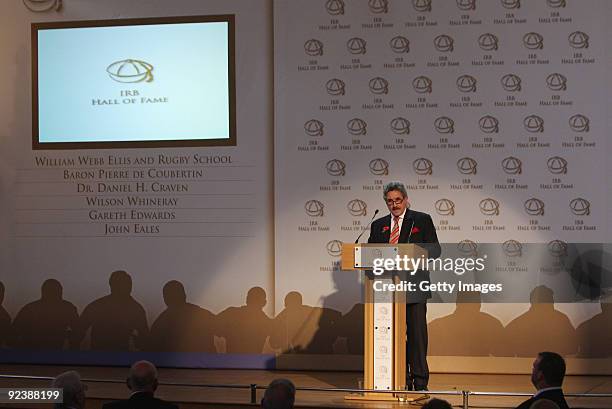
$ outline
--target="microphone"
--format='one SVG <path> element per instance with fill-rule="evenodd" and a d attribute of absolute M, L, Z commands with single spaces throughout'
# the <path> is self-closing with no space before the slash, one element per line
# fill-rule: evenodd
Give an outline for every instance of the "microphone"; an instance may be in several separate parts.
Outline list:
<path fill-rule="evenodd" d="M 357 244 L 358 244 L 359 240 L 370 225 L 373 221 L 376 215 L 378 214 L 379 210 L 380 209 L 376 209 L 371 219 L 365 229 L 361 232 L 357 238 L 354 243 Z"/>
<path fill-rule="evenodd" d="M 407 219 L 410 221 L 411 221 L 411 225 L 408 238 L 407 241 L 408 244 L 410 241 L 410 239 L 414 225 L 414 219 L 412 218 Z"/>

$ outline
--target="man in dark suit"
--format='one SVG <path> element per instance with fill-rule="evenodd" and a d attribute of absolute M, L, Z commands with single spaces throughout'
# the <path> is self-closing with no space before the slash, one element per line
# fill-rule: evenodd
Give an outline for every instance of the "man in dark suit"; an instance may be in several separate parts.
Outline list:
<path fill-rule="evenodd" d="M 178 405 L 153 397 L 158 385 L 157 372 L 155 365 L 150 362 L 142 360 L 137 362 L 132 365 L 127 381 L 127 386 L 132 392 L 130 399 L 111 402 L 104 404 L 102 409 L 178 409 Z"/>
<path fill-rule="evenodd" d="M 529 409 L 534 402 L 546 399 L 554 402 L 558 405 L 560 409 L 569 409 L 562 390 L 562 383 L 565 375 L 566 367 L 564 360 L 559 354 L 552 352 L 540 352 L 533 364 L 531 378 L 531 382 L 538 390 L 534 396 L 527 400 L 517 407 L 517 409 Z"/>
<path fill-rule="evenodd" d="M 391 182 L 384 186 L 383 197 L 390 214 L 374 221 L 371 225 L 369 243 L 413 243 L 427 249 L 429 258 L 438 258 L 441 251 L 433 221 L 428 214 L 416 211 L 410 209 L 405 186 L 399 182 Z M 413 293 L 407 293 L 406 315 L 407 327 L 407 342 L 406 346 L 407 366 L 406 388 L 410 390 L 427 390 L 429 371 L 426 357 L 428 340 L 426 315 L 427 310 L 426 300 L 431 297 L 430 291 L 420 291 Z M 409 280 L 416 283 L 429 280 L 429 272 L 425 270 L 418 270 Z"/>

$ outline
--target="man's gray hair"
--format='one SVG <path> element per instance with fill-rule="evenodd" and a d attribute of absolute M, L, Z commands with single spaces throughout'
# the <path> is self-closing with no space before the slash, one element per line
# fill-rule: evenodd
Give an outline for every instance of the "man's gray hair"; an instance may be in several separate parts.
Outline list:
<path fill-rule="evenodd" d="M 270 383 L 265 391 L 261 404 L 264 409 L 292 409 L 295 401 L 295 393 L 296 391 L 295 386 L 289 379 L 281 378 L 274 380 Z"/>
<path fill-rule="evenodd" d="M 133 364 L 130 369 L 129 376 L 129 385 L 132 391 L 153 391 L 157 386 L 157 378 L 158 376 L 157 369 L 153 363 L 145 360 L 141 360 Z"/>
<path fill-rule="evenodd" d="M 69 407 L 78 409 L 82 409 L 84 406 L 85 385 L 82 383 L 80 374 L 77 372 L 72 370 L 60 374 L 53 380 L 51 386 L 54 388 L 59 388 L 63 390 L 63 403 L 54 405 L 57 408 L 65 408 Z"/>
<path fill-rule="evenodd" d="M 387 194 L 391 191 L 399 191 L 403 196 L 405 198 L 408 196 L 407 191 L 403 183 L 397 181 L 393 181 L 386 184 L 383 189 L 383 199 L 387 200 L 386 199 Z"/>

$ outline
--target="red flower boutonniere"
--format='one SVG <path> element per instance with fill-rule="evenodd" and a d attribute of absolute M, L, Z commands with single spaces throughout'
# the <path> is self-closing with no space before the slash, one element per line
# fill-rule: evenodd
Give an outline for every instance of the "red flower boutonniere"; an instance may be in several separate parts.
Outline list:
<path fill-rule="evenodd" d="M 382 230 L 382 234 L 383 233 L 387 232 L 390 228 L 389 226 L 384 226 Z"/>
<path fill-rule="evenodd" d="M 411 230 L 411 234 L 415 234 L 420 232 L 420 229 L 419 228 L 415 226 L 415 228 L 414 226 Z"/>

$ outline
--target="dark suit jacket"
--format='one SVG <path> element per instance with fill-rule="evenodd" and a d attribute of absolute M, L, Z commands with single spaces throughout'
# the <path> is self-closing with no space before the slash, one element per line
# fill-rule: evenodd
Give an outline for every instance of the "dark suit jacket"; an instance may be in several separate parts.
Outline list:
<path fill-rule="evenodd" d="M 552 401 L 556 403 L 561 409 L 570 409 L 566 402 L 563 393 L 561 389 L 555 389 L 557 390 L 546 391 L 537 396 L 538 397 L 533 397 L 525 401 L 519 405 L 516 409 L 528 409 L 535 401 L 543 399 L 547 399 Z"/>
<path fill-rule="evenodd" d="M 153 394 L 141 392 L 139 392 L 132 395 L 129 399 L 110 402 L 103 405 L 102 409 L 178 409 L 178 405 L 155 398 Z"/>
<path fill-rule="evenodd" d="M 399 238 L 399 243 L 411 243 L 419 245 L 427 250 L 429 258 L 436 258 L 440 256 L 441 250 L 434 225 L 430 215 L 425 213 L 407 209 L 403 220 Z M 388 243 L 390 238 L 391 230 L 391 214 L 387 215 L 372 222 L 369 236 L 368 243 Z M 408 303 L 419 302 L 425 302 L 427 298 L 431 297 L 430 292 L 406 293 Z M 429 281 L 429 272 L 425 270 L 418 270 L 413 276 L 405 277 L 401 277 L 417 283 L 425 280 Z"/>

